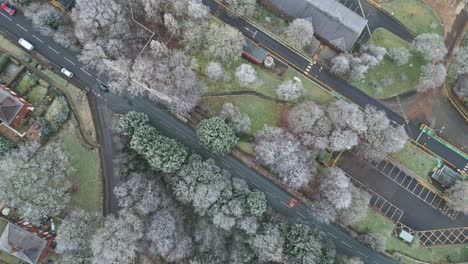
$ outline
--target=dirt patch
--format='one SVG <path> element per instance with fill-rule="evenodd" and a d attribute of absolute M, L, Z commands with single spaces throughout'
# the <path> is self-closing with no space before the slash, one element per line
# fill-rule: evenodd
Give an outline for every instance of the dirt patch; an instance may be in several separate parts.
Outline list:
<path fill-rule="evenodd" d="M 432 90 L 426 93 L 418 93 L 415 98 L 410 107 L 406 112 L 407 119 L 420 122 L 427 123 L 430 119 L 433 107 L 434 100 L 440 96 L 441 90 L 440 88 Z"/>
<path fill-rule="evenodd" d="M 438 15 L 441 19 L 443 23 L 444 28 L 445 36 L 450 32 L 456 17 L 462 9 L 464 4 L 462 0 L 422 0 L 425 4 L 431 7 Z"/>

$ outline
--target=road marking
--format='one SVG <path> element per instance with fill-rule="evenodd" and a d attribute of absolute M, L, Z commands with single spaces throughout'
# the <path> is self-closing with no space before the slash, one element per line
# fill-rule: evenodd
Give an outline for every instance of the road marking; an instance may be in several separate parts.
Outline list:
<path fill-rule="evenodd" d="M 257 187 L 258 188 L 259 188 L 261 187 L 257 184 L 251 181 L 248 181 Z"/>
<path fill-rule="evenodd" d="M 338 238 L 336 236 L 327 231 L 326 233 L 334 238 Z"/>
<path fill-rule="evenodd" d="M 82 68 L 80 68 L 80 70 L 90 76 L 93 76 L 91 74 Z"/>
<path fill-rule="evenodd" d="M 33 37 L 42 43 L 44 43 L 44 41 L 37 37 L 38 36 L 32 35 Z"/>
<path fill-rule="evenodd" d="M 232 167 L 223 161 L 221 161 L 224 165 L 230 168 L 232 168 Z"/>
<path fill-rule="evenodd" d="M 312 222 L 311 222 L 317 229 L 318 227 L 318 225 L 316 223 Z"/>
<path fill-rule="evenodd" d="M 161 124 L 162 124 L 167 127 L 168 127 L 168 124 L 165 122 L 161 120 Z"/>
<path fill-rule="evenodd" d="M 271 193 L 267 191 L 267 195 L 268 194 L 273 197 L 276 198 L 278 198 L 276 196 Z"/>
<path fill-rule="evenodd" d="M 0 13 L 1 14 L 10 21 L 11 21 L 13 20 L 6 15 L 2 13 Z"/>
<path fill-rule="evenodd" d="M 285 203 L 282 201 L 280 201 L 283 205 L 289 208 L 289 206 Z"/>
<path fill-rule="evenodd" d="M 106 83 L 98 79 L 95 80 L 102 84 L 106 84 Z"/>
<path fill-rule="evenodd" d="M 350 248 L 352 248 L 352 246 L 343 241 L 340 242 L 342 243 Z"/>
<path fill-rule="evenodd" d="M 182 137 L 185 138 L 185 135 L 184 135 L 178 131 L 176 131 L 177 134 Z"/>
<path fill-rule="evenodd" d="M 306 219 L 306 217 L 302 214 L 299 212 L 297 211 L 295 212 L 303 218 Z"/>
<path fill-rule="evenodd" d="M 365 257 L 369 257 L 368 256 L 359 251 L 356 251 L 357 253 Z"/>
<path fill-rule="evenodd" d="M 56 53 L 57 54 L 61 54 L 59 52 L 50 46 L 47 47 Z"/>
<path fill-rule="evenodd" d="M 15 24 L 26 32 L 27 32 L 29 31 L 20 25 L 18 24 Z"/>
<path fill-rule="evenodd" d="M 209 155 L 213 158 L 215 158 L 215 157 L 212 153 L 208 152 L 206 153 Z"/>
<path fill-rule="evenodd" d="M 63 58 L 72 64 L 72 65 L 76 65 L 74 62 L 69 59 L 65 57 Z"/>

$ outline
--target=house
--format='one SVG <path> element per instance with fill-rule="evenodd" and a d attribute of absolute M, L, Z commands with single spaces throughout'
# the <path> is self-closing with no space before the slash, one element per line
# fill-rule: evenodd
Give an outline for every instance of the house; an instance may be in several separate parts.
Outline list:
<path fill-rule="evenodd" d="M 445 165 L 444 166 L 432 174 L 431 177 L 437 181 L 445 187 L 449 188 L 459 181 L 463 181 L 464 177 L 460 174 L 452 169 Z"/>
<path fill-rule="evenodd" d="M 252 41 L 250 39 L 246 39 L 246 41 L 243 48 L 242 55 L 243 56 L 249 60 L 257 64 L 261 64 L 264 60 L 267 55 L 267 52 L 262 48 L 257 45 Z"/>
<path fill-rule="evenodd" d="M 17 125 L 21 124 L 25 117 L 28 113 L 34 110 L 34 106 L 25 100 L 21 98 L 13 91 L 5 86 L 0 84 L 0 122 L 8 126 L 13 125 Z"/>
<path fill-rule="evenodd" d="M 70 10 L 74 6 L 75 2 L 74 0 L 49 0 L 51 4 L 55 6 L 61 10 L 63 11 Z"/>
<path fill-rule="evenodd" d="M 363 31 L 367 24 L 367 20 L 337 1 L 332 0 L 259 0 L 272 11 L 289 20 L 297 18 L 301 18 L 309 20 L 313 25 L 316 37 L 337 49 L 345 52 L 349 51 L 353 46 Z"/>
<path fill-rule="evenodd" d="M 40 259 L 44 256 L 50 243 L 46 240 L 14 224 L 9 222 L 5 228 L 0 238 L 0 250 L 1 250 L 10 254 L 27 263 L 34 264 L 38 263 Z"/>

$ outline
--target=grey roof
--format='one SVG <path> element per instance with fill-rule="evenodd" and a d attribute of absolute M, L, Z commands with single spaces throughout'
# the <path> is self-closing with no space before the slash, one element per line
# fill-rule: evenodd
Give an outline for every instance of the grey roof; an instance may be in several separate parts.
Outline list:
<path fill-rule="evenodd" d="M 245 46 L 244 44 L 243 51 L 257 60 L 261 63 L 265 58 L 267 56 L 267 52 L 262 48 L 257 45 L 252 41 L 250 39 L 246 39 Z"/>
<path fill-rule="evenodd" d="M 71 9 L 71 6 L 72 8 L 75 2 L 74 0 L 58 0 L 65 9 L 67 10 Z"/>
<path fill-rule="evenodd" d="M 37 263 L 47 243 L 47 241 L 30 232 L 19 227 L 11 223 L 8 223 L 5 229 L 0 238 L 0 249 L 11 254 L 24 261 L 33 264 Z"/>
<path fill-rule="evenodd" d="M 450 187 L 452 186 L 456 183 L 463 180 L 463 176 L 457 172 L 450 168 L 445 165 L 443 167 L 434 173 L 433 173 L 431 177 L 439 182 L 446 187 Z"/>
<path fill-rule="evenodd" d="M 340 50 L 347 51 L 352 47 L 366 26 L 367 20 L 362 17 L 335 0 L 263 0 L 276 7 L 280 11 L 293 18 L 300 18 L 309 19 L 312 23 L 316 34 L 333 45 Z"/>
<path fill-rule="evenodd" d="M 12 95 L 7 91 L 0 86 L 0 120 L 8 125 L 12 122 L 23 106 L 23 103 L 17 98 Z"/>

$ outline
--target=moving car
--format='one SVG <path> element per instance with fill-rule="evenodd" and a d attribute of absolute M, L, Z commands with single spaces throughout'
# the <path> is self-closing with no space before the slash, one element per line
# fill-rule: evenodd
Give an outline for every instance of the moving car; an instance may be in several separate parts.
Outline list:
<path fill-rule="evenodd" d="M 0 6 L 2 10 L 6 11 L 10 16 L 13 16 L 15 14 L 15 10 L 7 5 L 6 3 L 2 3 Z"/>
<path fill-rule="evenodd" d="M 66 68 L 62 68 L 61 71 L 61 73 L 68 77 L 68 78 L 72 78 L 73 77 L 73 73 L 67 69 Z"/>
<path fill-rule="evenodd" d="M 26 49 L 30 51 L 32 51 L 34 48 L 34 46 L 30 43 L 24 39 L 22 38 L 21 37 L 18 41 L 19 44 Z"/>

